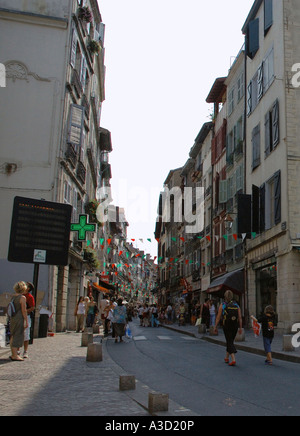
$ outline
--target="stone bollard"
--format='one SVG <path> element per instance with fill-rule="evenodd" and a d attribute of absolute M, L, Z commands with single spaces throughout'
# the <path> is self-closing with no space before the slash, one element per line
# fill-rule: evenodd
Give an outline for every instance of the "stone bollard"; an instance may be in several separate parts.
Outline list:
<path fill-rule="evenodd" d="M 90 344 L 88 346 L 86 362 L 101 362 L 103 361 L 102 344 Z"/>
<path fill-rule="evenodd" d="M 204 324 L 200 324 L 202 325 L 199 325 L 198 329 L 198 333 L 201 334 L 206 334 L 206 325 Z"/>
<path fill-rule="evenodd" d="M 130 375 L 128 376 L 120 376 L 119 385 L 120 392 L 121 391 L 135 390 L 136 388 L 136 381 L 135 376 L 130 376 Z"/>
<path fill-rule="evenodd" d="M 245 329 L 242 329 L 242 334 L 238 334 L 240 333 L 238 332 L 236 337 L 235 340 L 237 342 L 245 342 L 246 340 L 245 333 Z"/>
<path fill-rule="evenodd" d="M 93 343 L 93 335 L 92 333 L 84 332 L 82 333 L 82 337 L 81 346 L 83 347 L 87 347 L 88 345 Z"/>
<path fill-rule="evenodd" d="M 167 412 L 169 409 L 169 396 L 168 394 L 154 393 L 149 393 L 148 402 L 148 408 L 150 413 L 152 414 L 158 412 Z"/>
<path fill-rule="evenodd" d="M 283 335 L 283 351 L 295 351 L 295 349 L 292 344 L 292 341 L 293 335 Z"/>
<path fill-rule="evenodd" d="M 99 334 L 100 332 L 100 328 L 99 324 L 95 324 L 94 326 L 93 324 L 93 333 L 95 334 Z"/>
<path fill-rule="evenodd" d="M 215 327 L 213 326 L 211 326 L 209 330 L 209 336 L 218 336 L 218 331 L 215 331 Z"/>

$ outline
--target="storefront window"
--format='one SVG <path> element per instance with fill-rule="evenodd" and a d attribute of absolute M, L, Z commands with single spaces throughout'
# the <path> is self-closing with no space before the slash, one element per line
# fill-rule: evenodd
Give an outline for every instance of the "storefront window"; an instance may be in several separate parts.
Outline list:
<path fill-rule="evenodd" d="M 275 311 L 277 310 L 277 264 L 272 264 L 260 269 L 256 270 L 256 283 L 257 295 L 256 301 L 257 315 L 262 314 L 264 310 L 267 305 L 272 305 Z"/>

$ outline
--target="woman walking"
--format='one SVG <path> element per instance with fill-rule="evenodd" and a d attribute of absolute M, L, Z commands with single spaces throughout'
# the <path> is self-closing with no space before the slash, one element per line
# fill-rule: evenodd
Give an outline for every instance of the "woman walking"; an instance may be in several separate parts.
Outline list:
<path fill-rule="evenodd" d="M 13 361 L 22 361 L 25 360 L 18 355 L 18 349 L 24 346 L 24 333 L 28 326 L 28 322 L 26 306 L 26 298 L 22 294 L 27 291 L 27 286 L 25 282 L 22 281 L 15 284 L 14 288 L 15 294 L 12 299 L 15 309 L 15 314 L 11 317 L 10 322 L 10 328 L 11 336 L 10 343 L 12 355 L 9 357 Z"/>
<path fill-rule="evenodd" d="M 124 342 L 122 338 L 125 334 L 126 321 L 126 317 L 127 313 L 126 308 L 123 304 L 123 301 L 121 297 L 117 302 L 117 306 L 114 310 L 113 314 L 114 320 L 115 341 L 115 343 L 118 343 L 118 337 L 120 338 L 120 342 Z"/>
<path fill-rule="evenodd" d="M 236 366 L 236 360 L 235 355 L 237 352 L 236 348 L 234 344 L 235 338 L 239 329 L 240 329 L 240 335 L 242 332 L 242 319 L 241 312 L 240 308 L 237 303 L 233 301 L 233 293 L 230 291 L 226 291 L 224 296 L 225 302 L 220 306 L 215 325 L 215 332 L 216 332 L 221 319 L 223 316 L 223 326 L 224 334 L 226 339 L 227 347 L 225 361 L 230 366 Z M 229 357 L 231 357 L 231 361 L 230 363 Z"/>
<path fill-rule="evenodd" d="M 75 309 L 75 313 L 74 314 L 77 319 L 77 328 L 76 332 L 79 333 L 83 331 L 84 329 L 84 320 L 86 312 L 86 305 L 85 300 L 83 296 L 82 295 L 79 299 Z"/>

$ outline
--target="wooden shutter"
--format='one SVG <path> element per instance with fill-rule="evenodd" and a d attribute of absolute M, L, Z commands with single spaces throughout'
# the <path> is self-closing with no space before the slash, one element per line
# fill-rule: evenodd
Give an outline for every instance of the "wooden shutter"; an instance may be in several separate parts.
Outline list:
<path fill-rule="evenodd" d="M 257 18 L 249 23 L 248 32 L 248 51 L 247 55 L 252 59 L 256 56 L 255 55 L 259 49 L 259 19 Z"/>
<path fill-rule="evenodd" d="M 275 209 L 274 207 L 275 215 L 275 225 L 279 224 L 281 221 L 281 171 L 280 170 L 274 175 L 274 179 L 275 199 Z"/>
<path fill-rule="evenodd" d="M 278 145 L 280 141 L 279 132 L 279 100 L 276 100 L 272 110 L 272 130 L 273 146 L 274 148 Z"/>
<path fill-rule="evenodd" d="M 260 232 L 260 209 L 259 205 L 260 201 L 260 188 L 254 185 L 252 185 L 252 231 L 258 233 Z"/>
<path fill-rule="evenodd" d="M 265 197 L 266 191 L 265 184 L 263 184 L 260 188 L 260 206 L 259 211 L 260 227 L 260 231 L 261 233 L 265 231 Z"/>
<path fill-rule="evenodd" d="M 84 114 L 84 108 L 85 107 L 72 104 L 71 106 L 70 113 L 69 127 L 68 138 L 68 143 L 73 145 L 76 151 L 77 149 L 78 152 L 78 148 L 81 147 L 82 141 L 83 132 Z"/>
<path fill-rule="evenodd" d="M 265 157 L 267 157 L 271 152 L 273 148 L 273 146 L 271 150 L 272 138 L 272 131 L 271 127 L 272 117 L 270 112 L 268 112 L 265 116 Z"/>
<path fill-rule="evenodd" d="M 252 110 L 252 82 L 251 80 L 247 87 L 247 115 L 249 116 L 251 114 Z"/>
<path fill-rule="evenodd" d="M 265 36 L 271 27 L 273 24 L 273 0 L 264 0 L 264 26 Z"/>
<path fill-rule="evenodd" d="M 260 124 L 253 129 L 252 136 L 252 169 L 254 169 L 260 165 Z"/>
<path fill-rule="evenodd" d="M 262 63 L 259 68 L 258 71 L 258 99 L 260 100 L 263 96 L 263 92 L 264 88 L 263 79 L 264 76 L 263 71 L 263 63 Z"/>
<path fill-rule="evenodd" d="M 75 68 L 76 64 L 76 55 L 78 38 L 77 33 L 75 29 L 73 29 L 71 45 L 70 63 L 73 68 Z"/>

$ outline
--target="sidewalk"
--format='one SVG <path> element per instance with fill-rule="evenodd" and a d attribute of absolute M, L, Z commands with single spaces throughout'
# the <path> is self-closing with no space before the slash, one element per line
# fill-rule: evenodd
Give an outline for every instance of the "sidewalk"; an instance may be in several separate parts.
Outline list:
<path fill-rule="evenodd" d="M 196 338 L 204 340 L 219 345 L 226 346 L 226 342 L 223 331 L 220 327 L 218 331 L 219 332 L 218 336 L 209 336 L 209 333 L 203 334 L 198 334 L 198 327 L 189 325 L 179 327 L 177 323 L 172 325 L 163 325 L 164 328 L 176 331 L 182 334 L 186 334 Z M 291 352 L 283 351 L 283 335 L 279 334 L 275 332 L 275 337 L 272 344 L 273 358 L 276 359 L 287 361 L 295 363 L 300 363 L 300 347 Z M 235 345 L 238 350 L 260 355 L 265 356 L 262 336 L 256 339 L 252 330 L 245 330 L 245 342 L 236 342 Z"/>
<path fill-rule="evenodd" d="M 136 390 L 121 392 L 119 388 L 119 375 L 128 375 L 110 358 L 106 348 L 107 340 L 100 335 L 94 335 L 94 343 L 103 343 L 103 361 L 98 363 L 86 363 L 87 348 L 81 347 L 81 335 L 71 332 L 58 334 L 53 337 L 34 340 L 34 344 L 29 347 L 29 358 L 23 362 L 13 362 L 9 360 L 10 350 L 0 348 L 0 416 L 116 416 L 123 417 L 128 416 L 133 417 L 150 416 L 148 410 L 148 394 L 153 390 L 136 380 Z M 184 408 L 170 400 L 168 412 L 157 413 L 157 416 L 165 417 L 174 416 L 197 416 L 193 412 Z"/>

